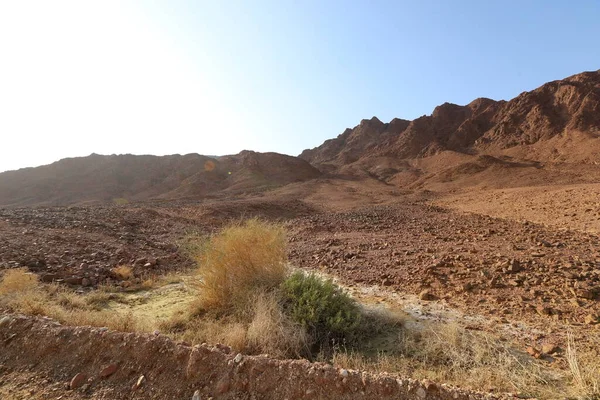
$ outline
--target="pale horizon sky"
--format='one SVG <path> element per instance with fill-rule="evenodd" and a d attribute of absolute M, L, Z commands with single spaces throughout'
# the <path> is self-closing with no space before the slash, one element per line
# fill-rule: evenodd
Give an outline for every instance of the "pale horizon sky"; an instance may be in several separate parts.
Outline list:
<path fill-rule="evenodd" d="M 375 115 L 385 123 L 395 117 L 413 119 L 432 112 L 435 106 L 447 102 L 466 104 L 480 96 L 507 100 L 544 83 L 600 67 L 597 39 L 600 35 L 600 2 L 589 0 L 574 2 L 547 0 L 489 2 L 475 1 L 295 1 L 277 0 L 236 1 L 150 0 L 55 1 L 0 0 L 0 171 L 49 164 L 62 158 L 101 154 L 233 154 L 245 149 L 296 155 Z"/>

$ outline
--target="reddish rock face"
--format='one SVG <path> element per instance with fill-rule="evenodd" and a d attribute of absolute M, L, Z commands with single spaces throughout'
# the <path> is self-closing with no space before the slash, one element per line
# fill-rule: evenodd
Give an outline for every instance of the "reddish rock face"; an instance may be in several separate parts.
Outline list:
<path fill-rule="evenodd" d="M 386 124 L 375 118 L 363 121 L 357 126 L 311 150 L 305 150 L 299 157 L 324 170 L 335 170 L 366 157 L 390 156 L 402 159 L 420 158 L 446 150 L 469 154 L 486 152 L 492 149 L 506 149 L 518 146 L 524 146 L 551 139 L 555 136 L 571 132 L 584 132 L 594 139 L 600 135 L 600 71 L 580 73 L 559 81 L 550 82 L 530 92 L 525 92 L 510 101 L 496 101 L 484 98 L 477 99 L 465 106 L 445 103 L 435 108 L 432 114 L 409 121 L 395 119 Z"/>

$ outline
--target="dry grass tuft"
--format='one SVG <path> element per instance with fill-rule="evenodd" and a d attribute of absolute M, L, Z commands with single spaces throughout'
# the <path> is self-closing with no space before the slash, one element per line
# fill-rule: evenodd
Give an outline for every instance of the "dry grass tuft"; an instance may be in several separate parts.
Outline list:
<path fill-rule="evenodd" d="M 205 342 L 226 344 L 236 350 L 250 354 L 268 354 L 275 357 L 297 357 L 305 353 L 309 342 L 306 331 L 300 326 L 292 322 L 283 312 L 277 294 L 263 292 L 255 295 L 252 301 L 248 302 L 245 313 L 227 314 L 214 319 L 212 315 L 197 316 L 192 314 L 193 309 L 174 315 L 171 319 L 161 322 L 158 328 L 179 340 L 194 344 Z"/>
<path fill-rule="evenodd" d="M 67 288 L 56 284 L 41 284 L 35 275 L 30 274 L 24 269 L 14 269 L 6 272 L 0 282 L 0 306 L 14 312 L 19 312 L 30 315 L 48 316 L 66 325 L 83 326 L 99 326 L 121 331 L 149 331 L 150 327 L 146 321 L 135 317 L 132 313 L 122 314 L 107 310 L 103 310 L 99 305 L 102 301 L 116 295 L 102 292 L 89 296 L 82 296 Z"/>
<path fill-rule="evenodd" d="M 454 323 L 424 323 L 423 327 L 413 327 L 397 330 L 395 338 L 384 338 L 375 338 L 379 352 L 375 354 L 370 354 L 359 349 L 350 352 L 342 351 L 333 355 L 333 363 L 340 367 L 401 374 L 410 377 L 448 383 L 480 390 L 499 392 L 517 392 L 522 395 L 552 398 L 558 391 L 565 392 L 564 375 L 559 371 L 552 370 L 537 360 L 524 353 L 517 351 L 504 341 L 485 333 L 469 331 Z"/>
<path fill-rule="evenodd" d="M 596 346 L 595 350 L 580 353 L 575 346 L 575 341 L 572 334 L 568 333 L 568 339 L 566 357 L 573 380 L 573 395 L 580 399 L 591 400 L 596 400 L 600 399 L 600 355 L 598 351 L 599 346 Z"/>
<path fill-rule="evenodd" d="M 281 304 L 275 294 L 261 293 L 253 299 L 251 311 L 252 319 L 247 328 L 247 343 L 246 347 L 250 352 L 257 353 L 268 353 L 273 356 L 278 357 L 298 357 L 307 353 L 310 340 L 305 329 L 291 320 L 288 316 L 284 314 Z"/>
<path fill-rule="evenodd" d="M 20 268 L 16 269 L 10 269 L 5 272 L 0 283 L 0 295 L 8 295 L 23 292 L 27 292 L 35 290 L 39 287 L 39 281 L 37 276 L 29 272 L 24 268 Z"/>
<path fill-rule="evenodd" d="M 134 278 L 134 274 L 132 269 L 131 266 L 125 265 L 119 265 L 111 270 L 111 271 L 116 278 L 121 280 L 124 281 L 128 281 Z"/>
<path fill-rule="evenodd" d="M 269 290 L 278 287 L 285 279 L 287 271 L 286 240 L 284 228 L 280 225 L 265 222 L 258 219 L 252 219 L 228 227 L 209 239 L 198 257 L 200 280 L 199 306 L 205 310 L 224 310 L 238 307 L 242 310 L 253 293 Z"/>

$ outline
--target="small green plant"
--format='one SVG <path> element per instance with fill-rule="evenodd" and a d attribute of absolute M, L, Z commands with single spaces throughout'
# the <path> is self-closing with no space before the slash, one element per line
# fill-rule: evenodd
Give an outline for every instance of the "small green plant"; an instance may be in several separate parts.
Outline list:
<path fill-rule="evenodd" d="M 355 301 L 330 279 L 324 279 L 314 274 L 305 274 L 301 272 L 295 272 L 285 280 L 281 287 L 284 298 L 285 309 L 292 319 L 306 328 L 313 340 L 315 345 L 321 347 L 336 342 L 340 343 L 351 341 L 361 322 L 361 310 Z"/>

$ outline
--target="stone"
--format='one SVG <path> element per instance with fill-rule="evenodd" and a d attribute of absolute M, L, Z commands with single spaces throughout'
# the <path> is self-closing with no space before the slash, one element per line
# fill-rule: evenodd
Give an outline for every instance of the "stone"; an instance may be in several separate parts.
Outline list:
<path fill-rule="evenodd" d="M 519 261 L 515 259 L 512 259 L 509 264 L 507 271 L 511 273 L 516 273 L 521 271 L 522 269 L 521 265 Z"/>
<path fill-rule="evenodd" d="M 229 377 L 225 377 L 219 381 L 216 386 L 216 392 L 220 394 L 223 394 L 229 392 L 230 388 L 230 381 Z"/>
<path fill-rule="evenodd" d="M 50 283 L 58 279 L 59 278 L 58 275 L 54 274 L 42 274 L 40 278 L 41 281 L 45 283 Z"/>
<path fill-rule="evenodd" d="M 540 358 L 541 354 L 539 350 L 531 346 L 526 349 L 526 352 L 532 356 L 532 357 L 536 358 Z"/>
<path fill-rule="evenodd" d="M 240 363 L 242 361 L 243 357 L 241 353 L 238 353 L 235 357 L 233 361 L 237 364 L 238 363 Z"/>
<path fill-rule="evenodd" d="M 87 375 L 83 373 L 77 373 L 71 380 L 69 384 L 69 388 L 72 390 L 76 389 L 80 387 L 85 383 L 87 379 Z"/>
<path fill-rule="evenodd" d="M 118 367 L 118 365 L 113 363 L 105 367 L 101 370 L 99 375 L 100 375 L 101 378 L 106 378 L 112 375 L 117 371 Z"/>
<path fill-rule="evenodd" d="M 91 281 L 89 279 L 85 278 L 83 278 L 81 282 L 81 285 L 85 287 L 87 287 L 91 285 Z"/>
<path fill-rule="evenodd" d="M 138 379 L 134 385 L 132 389 L 134 390 L 134 391 L 138 389 L 142 386 L 145 381 L 145 376 L 143 375 L 141 375 Z"/>
<path fill-rule="evenodd" d="M 193 395 L 192 398 L 192 400 L 201 400 L 200 393 L 200 391 L 198 390 L 196 390 Z"/>
<path fill-rule="evenodd" d="M 544 354 L 552 354 L 558 351 L 558 349 L 559 349 L 557 345 L 553 343 L 545 343 L 542 345 L 541 352 Z"/>
<path fill-rule="evenodd" d="M 596 295 L 595 291 L 594 291 L 590 289 L 579 288 L 581 289 L 576 289 L 574 290 L 575 294 L 577 297 L 586 299 L 591 300 L 595 299 Z"/>
<path fill-rule="evenodd" d="M 437 299 L 437 297 L 432 293 L 428 290 L 423 290 L 419 295 L 419 299 L 425 301 L 432 301 Z"/>
<path fill-rule="evenodd" d="M 542 305 L 538 305 L 536 308 L 536 312 L 540 315 L 544 316 L 551 315 L 552 311 L 551 308 Z"/>
<path fill-rule="evenodd" d="M 421 399 L 425 399 L 427 397 L 427 393 L 426 391 L 423 387 L 419 387 L 416 392 L 417 396 Z"/>
<path fill-rule="evenodd" d="M 82 283 L 83 278 L 74 276 L 73 277 L 69 277 L 64 280 L 65 282 L 66 283 L 72 285 L 81 285 Z"/>
<path fill-rule="evenodd" d="M 11 320 L 11 318 L 7 316 L 5 316 L 0 319 L 0 327 L 2 327 L 9 324 Z"/>
<path fill-rule="evenodd" d="M 586 315 L 586 316 L 584 319 L 585 324 L 592 325 L 594 325 L 598 323 L 598 316 L 590 313 L 591 314 Z"/>

